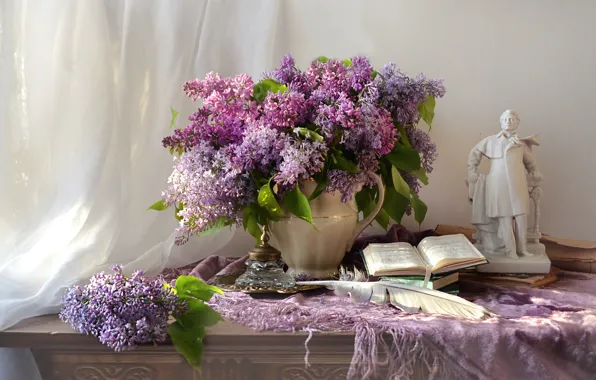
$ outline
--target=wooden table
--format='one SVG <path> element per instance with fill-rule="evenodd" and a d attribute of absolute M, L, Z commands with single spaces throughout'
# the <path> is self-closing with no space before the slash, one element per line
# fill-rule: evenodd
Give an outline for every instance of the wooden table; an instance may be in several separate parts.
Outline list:
<path fill-rule="evenodd" d="M 44 380 L 188 380 L 201 378 L 170 345 L 140 347 L 132 351 L 117 353 L 103 346 L 93 337 L 79 334 L 58 319 L 56 315 L 47 315 L 26 320 L 7 330 L 0 332 L 0 347 L 22 347 L 31 348 Z M 227 323 L 221 323 L 208 330 L 206 339 L 203 369 L 203 380 L 234 380 L 272 379 L 303 380 L 319 379 L 334 380 L 345 379 L 353 353 L 354 335 L 349 333 L 339 334 L 315 334 L 308 344 L 310 368 L 305 368 L 304 362 L 306 333 L 257 333 L 243 326 Z"/>

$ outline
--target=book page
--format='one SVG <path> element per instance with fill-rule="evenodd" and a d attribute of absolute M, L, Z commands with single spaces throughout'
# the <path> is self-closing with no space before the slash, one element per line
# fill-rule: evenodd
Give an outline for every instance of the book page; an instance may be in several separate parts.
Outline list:
<path fill-rule="evenodd" d="M 371 275 L 377 275 L 380 273 L 384 273 L 406 271 L 409 269 L 416 269 L 425 268 L 425 264 L 416 248 L 408 243 L 400 242 L 399 243 L 377 244 L 369 244 L 363 251 L 367 265 Z"/>
<path fill-rule="evenodd" d="M 434 270 L 442 261 L 455 262 L 465 262 L 469 261 L 474 262 L 482 262 L 487 260 L 462 233 L 454 235 L 435 236 L 424 238 L 418 246 L 418 250 L 423 258 L 432 265 Z"/>

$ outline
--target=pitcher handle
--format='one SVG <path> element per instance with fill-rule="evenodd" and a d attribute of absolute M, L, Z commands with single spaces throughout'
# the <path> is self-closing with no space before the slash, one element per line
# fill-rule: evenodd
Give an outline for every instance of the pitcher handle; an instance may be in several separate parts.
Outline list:
<path fill-rule="evenodd" d="M 385 191 L 382 179 L 380 176 L 373 172 L 369 172 L 366 173 L 370 178 L 374 180 L 378 187 L 378 195 L 379 195 L 377 204 L 373 211 L 369 216 L 358 222 L 354 229 L 353 233 L 350 239 L 347 244 L 346 251 L 350 251 L 356 239 L 362 232 L 376 217 L 381 210 L 384 201 Z"/>

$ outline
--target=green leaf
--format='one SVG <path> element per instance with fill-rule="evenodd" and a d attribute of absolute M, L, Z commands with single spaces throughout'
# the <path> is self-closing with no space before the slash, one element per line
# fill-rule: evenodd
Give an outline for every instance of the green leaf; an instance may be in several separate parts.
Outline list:
<path fill-rule="evenodd" d="M 400 134 L 400 138 L 399 142 L 403 145 L 410 148 L 412 147 L 407 135 L 406 131 L 404 127 L 396 123 L 395 124 L 395 125 L 398 130 Z"/>
<path fill-rule="evenodd" d="M 421 165 L 421 161 L 419 153 L 413 149 L 408 147 L 402 146 L 398 146 L 393 152 L 389 153 L 386 157 L 391 164 L 395 167 L 399 169 L 411 172 L 420 169 Z"/>
<path fill-rule="evenodd" d="M 423 222 L 425 218 L 428 209 L 426 204 L 413 192 L 412 193 L 411 202 L 412 208 L 414 212 L 415 219 L 419 224 Z"/>
<path fill-rule="evenodd" d="M 383 204 L 383 209 L 392 219 L 398 223 L 401 223 L 402 218 L 405 213 L 410 202 L 409 197 L 407 198 L 400 194 L 394 189 L 388 186 L 385 191 L 385 200 Z"/>
<path fill-rule="evenodd" d="M 246 207 L 243 211 L 243 226 L 255 239 L 259 240 L 262 234 L 262 232 L 258 224 L 257 210 L 254 210 L 257 206 L 250 205 L 252 206 Z"/>
<path fill-rule="evenodd" d="M 250 214 L 248 224 L 246 230 L 257 240 L 261 239 L 262 232 L 258 224 L 257 219 L 255 216 L 251 215 Z"/>
<path fill-rule="evenodd" d="M 383 209 L 381 209 L 379 213 L 377 215 L 375 219 L 383 229 L 387 230 L 387 228 L 389 224 L 390 218 L 386 211 Z"/>
<path fill-rule="evenodd" d="M 271 179 L 266 183 L 268 184 L 263 185 L 259 191 L 258 198 L 257 196 L 258 203 L 261 207 L 265 208 L 270 213 L 275 216 L 283 216 L 284 213 L 275 197 L 270 185 Z"/>
<path fill-rule="evenodd" d="M 179 112 L 175 110 L 172 106 L 170 106 L 171 114 L 171 121 L 170 128 L 173 128 L 175 125 L 175 121 L 179 114 Z"/>
<path fill-rule="evenodd" d="M 272 79 L 268 78 L 261 81 L 254 85 L 253 90 L 253 96 L 256 101 L 262 102 L 266 97 L 269 92 L 273 92 L 275 93 L 279 92 L 284 93 L 288 91 L 288 89 L 285 85 L 278 82 Z"/>
<path fill-rule="evenodd" d="M 175 207 L 175 213 L 174 215 L 177 220 L 180 221 L 184 218 L 183 217 L 178 215 L 178 214 L 183 208 L 183 203 L 181 202 L 176 206 Z"/>
<path fill-rule="evenodd" d="M 322 179 L 317 182 L 317 185 L 313 192 L 307 200 L 311 201 L 315 199 L 321 194 L 322 194 L 327 187 L 329 183 L 328 177 L 324 176 Z"/>
<path fill-rule="evenodd" d="M 427 174 L 425 170 L 421 167 L 420 169 L 412 171 L 410 172 L 413 174 L 425 185 L 428 185 L 429 182 Z"/>
<path fill-rule="evenodd" d="M 356 193 L 355 198 L 359 211 L 362 211 L 365 218 L 371 214 L 375 207 L 375 203 L 371 194 L 371 189 L 364 187 L 360 192 Z"/>
<path fill-rule="evenodd" d="M 220 230 L 227 225 L 228 225 L 228 219 L 225 217 L 220 217 L 207 229 L 197 234 L 197 236 L 207 236 L 219 231 Z"/>
<path fill-rule="evenodd" d="M 197 368 L 201 368 L 203 353 L 203 345 L 204 329 L 189 330 L 184 328 L 179 322 L 173 322 L 168 328 L 168 334 L 177 352 L 183 356 L 192 367 Z"/>
<path fill-rule="evenodd" d="M 156 202 L 147 209 L 147 210 L 151 210 L 162 211 L 167 209 L 168 207 L 163 200 L 161 200 Z"/>
<path fill-rule="evenodd" d="M 371 73 L 371 77 L 373 80 L 377 77 L 378 73 L 376 70 Z"/>
<path fill-rule="evenodd" d="M 346 171 L 350 173 L 358 173 L 361 171 L 356 164 L 352 161 L 341 155 L 341 153 L 334 153 L 331 158 L 332 160 L 332 167 L 338 169 Z"/>
<path fill-rule="evenodd" d="M 187 303 L 188 309 L 183 314 L 175 317 L 186 330 L 193 330 L 212 326 L 225 319 L 216 311 L 199 299 L 186 297 L 182 296 L 181 299 Z"/>
<path fill-rule="evenodd" d="M 409 199 L 410 195 L 410 188 L 399 172 L 395 167 L 392 167 L 391 174 L 392 172 L 392 179 L 394 188 L 397 192 L 399 194 L 403 196 L 407 199 Z"/>
<path fill-rule="evenodd" d="M 432 122 L 434 118 L 435 114 L 435 108 L 436 102 L 434 97 L 429 95 L 425 101 L 425 102 L 419 105 L 418 109 L 421 119 L 423 119 L 429 127 L 429 131 L 432 127 Z"/>
<path fill-rule="evenodd" d="M 347 67 L 350 67 L 352 64 L 352 60 L 350 59 L 346 59 L 341 62 Z"/>
<path fill-rule="evenodd" d="M 390 162 L 387 159 L 385 155 L 383 158 L 379 160 L 379 169 L 378 174 L 382 177 L 383 183 L 387 185 L 391 183 L 391 170 L 392 166 Z"/>
<path fill-rule="evenodd" d="M 311 224 L 313 224 L 312 214 L 309 202 L 307 198 L 300 190 L 297 183 L 293 190 L 287 193 L 284 197 L 284 203 L 287 209 L 293 214 L 299 218 Z"/>
<path fill-rule="evenodd" d="M 309 138 L 309 139 L 317 142 L 321 142 L 324 140 L 323 136 L 322 136 L 316 132 L 306 128 L 302 127 L 300 128 L 294 128 L 294 132 L 304 137 Z"/>
<path fill-rule="evenodd" d="M 204 301 L 208 301 L 212 298 L 213 294 L 217 293 L 221 295 L 225 295 L 222 290 L 214 286 L 209 285 L 204 282 L 198 278 L 193 276 L 182 275 L 176 280 L 175 287 L 178 295 L 184 295 L 193 297 Z"/>
<path fill-rule="evenodd" d="M 324 56 L 320 56 L 314 60 L 322 63 L 325 63 L 329 61 L 329 58 L 328 58 Z"/>

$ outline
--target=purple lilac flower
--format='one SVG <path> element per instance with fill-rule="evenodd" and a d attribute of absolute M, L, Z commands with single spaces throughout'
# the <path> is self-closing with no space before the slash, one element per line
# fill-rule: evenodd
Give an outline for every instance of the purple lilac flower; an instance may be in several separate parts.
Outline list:
<path fill-rule="evenodd" d="M 381 106 L 389 110 L 400 125 L 405 126 L 418 123 L 419 117 L 418 106 L 425 101 L 428 95 L 436 97 L 441 97 L 446 93 L 441 80 L 428 80 L 421 74 L 414 79 L 409 77 L 396 68 L 395 64 L 391 63 L 384 66 L 380 73 L 375 79 L 375 83 L 379 89 L 380 99 Z"/>
<path fill-rule="evenodd" d="M 330 97 L 326 96 L 324 91 L 315 90 L 311 98 L 313 103 L 318 105 L 315 110 L 314 119 L 315 124 L 321 126 L 323 134 L 329 141 L 335 137 L 337 130 L 353 128 L 362 122 L 362 116 L 360 108 L 344 93 L 340 93 L 335 97 Z"/>
<path fill-rule="evenodd" d="M 414 174 L 400 170 L 400 173 L 405 181 L 413 192 L 417 194 L 418 194 L 421 188 L 421 184 L 419 180 Z"/>
<path fill-rule="evenodd" d="M 324 63 L 317 61 L 313 61 L 306 73 L 306 78 L 309 88 L 317 89 L 327 96 L 336 96 L 340 93 L 348 93 L 350 88 L 350 80 L 347 68 L 343 63 L 334 59 L 332 59 Z"/>
<path fill-rule="evenodd" d="M 345 129 L 342 142 L 346 148 L 356 154 L 360 161 L 374 161 L 377 165 L 360 165 L 361 169 L 375 171 L 378 169 L 378 158 L 391 152 L 398 138 L 398 133 L 392 121 L 391 115 L 388 111 L 368 105 L 362 105 L 363 122 L 351 129 Z"/>
<path fill-rule="evenodd" d="M 342 202 L 346 203 L 353 199 L 355 193 L 359 185 L 366 186 L 372 186 L 372 181 L 365 172 L 357 173 L 349 173 L 345 171 L 333 169 L 328 172 L 328 177 L 329 183 L 324 192 L 330 193 L 339 192 L 341 197 Z"/>
<path fill-rule="evenodd" d="M 255 124 L 247 129 L 244 133 L 242 143 L 234 148 L 234 154 L 232 160 L 233 164 L 242 170 L 249 172 L 256 169 L 264 173 L 270 173 L 282 160 L 281 153 L 289 139 L 288 135 L 280 132 L 272 128 L 258 124 Z"/>
<path fill-rule="evenodd" d="M 274 69 L 274 70 L 264 73 L 263 77 L 273 79 L 287 86 L 290 91 L 301 93 L 307 95 L 309 94 L 311 90 L 308 85 L 306 76 L 304 72 L 302 72 L 296 68 L 294 58 L 290 55 L 286 55 L 281 59 L 279 68 Z"/>
<path fill-rule="evenodd" d="M 285 187 L 293 185 L 296 181 L 309 179 L 313 175 L 321 171 L 324 165 L 325 157 L 328 148 L 324 143 L 313 141 L 288 140 L 285 145 L 281 153 L 282 160 L 277 169 L 277 174 L 275 177 L 275 181 L 282 186 Z"/>
<path fill-rule="evenodd" d="M 185 306 L 169 288 L 164 288 L 162 281 L 143 277 L 142 271 L 135 271 L 130 279 L 123 275 L 121 266 L 115 266 L 111 268 L 116 274 L 106 274 L 102 272 L 93 276 L 85 287 L 76 286 L 68 289 L 62 298 L 63 306 L 59 315 L 60 319 L 69 324 L 79 332 L 92 335 L 98 338 L 101 343 L 117 351 L 133 349 L 139 344 L 164 342 L 167 338 L 168 318 L 171 313 L 176 314 L 184 311 Z"/>
<path fill-rule="evenodd" d="M 200 145 L 176 159 L 174 169 L 168 181 L 169 185 L 162 195 L 166 205 L 174 205 L 183 204 L 183 209 L 177 213 L 182 219 L 178 231 L 179 235 L 175 244 L 184 244 L 191 235 L 201 232 L 208 228 L 221 218 L 226 220 L 239 222 L 241 209 L 256 199 L 256 192 L 254 184 L 249 174 L 235 167 L 230 159 L 233 153 L 231 148 L 216 150 L 206 142 L 202 141 Z"/>
<path fill-rule="evenodd" d="M 412 148 L 421 154 L 421 165 L 427 173 L 431 173 L 433 169 L 433 165 L 438 155 L 437 152 L 436 145 L 432 141 L 429 134 L 419 128 L 411 126 L 412 127 L 406 127 L 406 134 L 412 146 Z"/>
<path fill-rule="evenodd" d="M 350 76 L 350 85 L 355 91 L 359 92 L 363 90 L 368 84 L 372 82 L 371 76 L 373 69 L 369 61 L 366 57 L 355 57 L 351 59 L 352 65 L 348 69 Z"/>
<path fill-rule="evenodd" d="M 414 174 L 400 170 L 400 175 L 401 173 L 402 177 L 409 187 L 414 193 L 419 194 L 419 192 L 421 188 L 421 183 L 420 181 Z M 409 203 L 406 209 L 406 215 L 411 215 L 412 213 L 412 208 L 410 204 Z"/>

